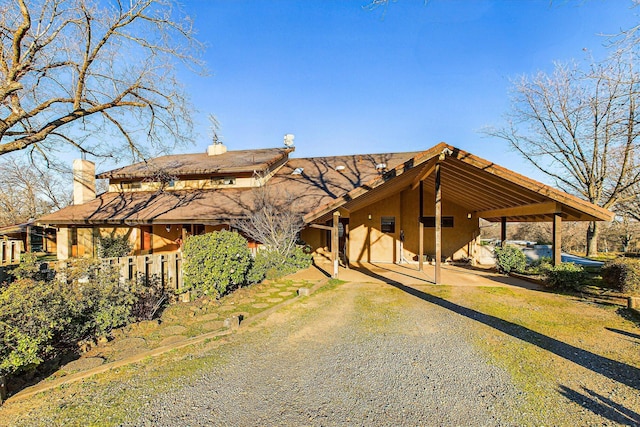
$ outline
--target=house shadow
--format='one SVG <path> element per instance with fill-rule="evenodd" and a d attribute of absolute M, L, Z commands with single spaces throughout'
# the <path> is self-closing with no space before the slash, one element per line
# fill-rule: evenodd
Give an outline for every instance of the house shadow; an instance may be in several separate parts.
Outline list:
<path fill-rule="evenodd" d="M 640 368 L 605 357 L 561 341 L 512 322 L 465 307 L 444 299 L 392 280 L 364 268 L 360 272 L 382 281 L 422 300 L 448 310 L 531 344 L 615 381 L 640 391 Z"/>

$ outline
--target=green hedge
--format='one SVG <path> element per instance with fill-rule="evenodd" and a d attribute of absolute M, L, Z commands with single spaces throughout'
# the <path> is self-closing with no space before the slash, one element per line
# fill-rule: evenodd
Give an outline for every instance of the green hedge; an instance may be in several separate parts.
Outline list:
<path fill-rule="evenodd" d="M 193 291 L 195 297 L 207 295 L 217 298 L 233 288 L 244 285 L 246 281 L 246 275 L 252 262 L 247 240 L 238 233 L 224 230 L 195 236 L 190 236 L 186 239 L 183 250 L 183 262 L 184 288 Z"/>
<path fill-rule="evenodd" d="M 503 247 L 497 247 L 493 250 L 496 257 L 496 262 L 499 272 L 506 274 L 513 272 L 524 272 L 526 268 L 526 257 L 520 249 L 514 246 L 507 245 Z"/>
<path fill-rule="evenodd" d="M 640 293 L 640 259 L 618 258 L 605 263 L 601 271 L 602 279 L 606 286 L 621 292 L 630 293 Z"/>
<path fill-rule="evenodd" d="M 588 282 L 589 276 L 584 270 L 584 268 L 573 263 L 561 263 L 561 264 L 547 268 L 544 273 L 544 281 L 546 286 L 556 289 L 571 289 L 578 290 Z"/>
<path fill-rule="evenodd" d="M 296 246 L 291 252 L 288 257 L 285 258 L 276 251 L 271 251 L 264 249 L 259 251 L 256 256 L 253 264 L 247 276 L 248 283 L 257 283 L 265 279 L 276 279 L 309 267 L 312 261 L 312 256 L 308 247 Z"/>

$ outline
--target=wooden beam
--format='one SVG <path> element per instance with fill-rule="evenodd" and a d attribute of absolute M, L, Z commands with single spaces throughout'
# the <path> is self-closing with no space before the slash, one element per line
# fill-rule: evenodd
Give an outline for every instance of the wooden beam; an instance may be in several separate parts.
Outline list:
<path fill-rule="evenodd" d="M 419 271 L 424 271 L 424 234 L 423 213 L 423 196 L 424 192 L 423 183 L 425 181 L 419 181 L 419 215 L 418 219 L 419 225 L 419 240 L 418 259 Z"/>
<path fill-rule="evenodd" d="M 433 159 L 427 163 L 422 169 L 422 170 L 414 180 L 411 186 L 411 190 L 415 190 L 419 185 L 419 183 L 429 177 L 434 170 L 436 165 L 437 159 Z"/>
<path fill-rule="evenodd" d="M 561 255 L 562 233 L 562 216 L 556 213 L 553 218 L 553 233 L 552 231 L 553 239 L 553 256 L 552 260 L 554 266 L 561 264 Z"/>
<path fill-rule="evenodd" d="M 333 231 L 333 226 L 329 226 L 318 224 L 312 224 L 314 223 L 307 225 L 311 228 L 314 228 L 329 231 Z"/>
<path fill-rule="evenodd" d="M 531 179 L 468 153 L 461 150 L 454 150 L 454 155 L 457 160 L 467 164 L 494 176 L 499 177 L 512 183 L 544 196 L 555 200 L 591 216 L 597 220 L 609 221 L 613 219 L 613 213 L 601 207 L 594 205 L 575 196 L 570 195 L 546 185 L 542 184 Z"/>
<path fill-rule="evenodd" d="M 442 202 L 441 179 L 441 165 L 439 161 L 435 166 L 435 259 L 435 284 L 441 284 L 441 269 L 442 247 Z"/>
<path fill-rule="evenodd" d="M 339 223 L 340 213 L 336 210 L 333 214 L 332 240 L 332 255 L 333 269 L 333 273 L 332 277 L 337 279 L 339 270 Z"/>
<path fill-rule="evenodd" d="M 474 215 L 479 218 L 511 217 L 537 215 L 552 214 L 561 213 L 561 206 L 555 202 L 545 202 L 543 203 L 539 203 L 526 205 L 516 206 L 508 208 L 496 209 L 474 212 Z"/>

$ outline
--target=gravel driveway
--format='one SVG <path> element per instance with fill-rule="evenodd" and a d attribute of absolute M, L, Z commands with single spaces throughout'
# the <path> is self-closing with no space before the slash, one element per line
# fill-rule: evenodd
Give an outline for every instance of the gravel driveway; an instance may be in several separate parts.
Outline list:
<path fill-rule="evenodd" d="M 142 418 L 131 424 L 148 426 L 261 425 L 509 425 L 518 424 L 521 394 L 512 384 L 506 373 L 489 364 L 466 340 L 465 319 L 437 306 L 427 303 L 390 286 L 347 283 L 334 290 L 317 294 L 300 304 L 273 315 L 266 320 L 241 332 L 230 344 L 219 347 L 221 361 L 189 384 L 177 384 L 175 391 L 149 403 Z"/>

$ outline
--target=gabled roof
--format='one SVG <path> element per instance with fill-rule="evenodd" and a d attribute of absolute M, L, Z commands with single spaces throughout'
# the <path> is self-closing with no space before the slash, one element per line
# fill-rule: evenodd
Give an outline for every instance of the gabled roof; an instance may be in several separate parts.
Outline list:
<path fill-rule="evenodd" d="M 443 197 L 467 209 L 471 215 L 491 221 L 500 221 L 503 217 L 508 221 L 547 221 L 553 214 L 558 213 L 565 219 L 571 221 L 588 221 L 611 220 L 614 215 L 610 211 L 531 179 L 486 160 L 444 143 L 440 143 L 428 150 L 421 152 L 385 173 L 306 214 L 304 218 L 306 223 L 326 221 L 332 212 L 339 208 L 351 211 L 383 199 L 390 195 L 418 185 L 423 180 L 426 189 L 435 188 L 435 166 L 439 161 L 441 170 L 441 186 Z"/>
<path fill-rule="evenodd" d="M 553 214 L 558 213 L 568 221 L 612 220 L 613 214 L 607 210 L 499 166 L 442 142 L 426 151 L 418 152 L 392 153 L 289 159 L 268 182 L 267 187 L 281 198 L 290 200 L 293 209 L 303 215 L 306 223 L 327 221 L 335 209 L 356 210 L 408 188 L 415 188 L 422 179 L 427 190 L 435 188 L 434 169 L 437 162 L 441 165 L 442 196 L 467 209 L 470 214 L 492 221 L 500 221 L 503 216 L 509 221 L 548 221 Z M 40 224 L 85 224 L 218 223 L 245 216 L 252 204 L 253 194 L 251 188 L 228 188 L 230 189 L 111 193 L 104 193 L 88 203 L 68 207 L 39 219 Z M 227 153 L 243 153 L 244 163 L 232 155 L 233 163 L 228 167 L 218 163 L 218 170 L 229 170 L 234 167 L 245 168 L 259 159 L 277 161 L 288 154 L 287 149 L 231 151 Z M 184 168 L 173 170 L 203 170 L 186 164 Z M 182 156 L 167 156 L 163 159 L 177 157 L 187 161 L 189 157 Z M 266 157 L 252 156 L 253 151 L 262 153 Z M 222 161 L 225 154 L 213 157 Z M 292 174 L 297 169 L 300 174 Z"/>
<path fill-rule="evenodd" d="M 293 148 L 273 148 L 269 149 L 261 149 L 228 151 L 222 154 L 210 156 L 204 153 L 161 156 L 145 162 L 141 162 L 96 175 L 100 179 L 123 179 L 146 178 L 160 171 L 169 175 L 179 176 L 190 175 L 225 174 L 263 172 L 273 165 L 286 158 Z"/>

